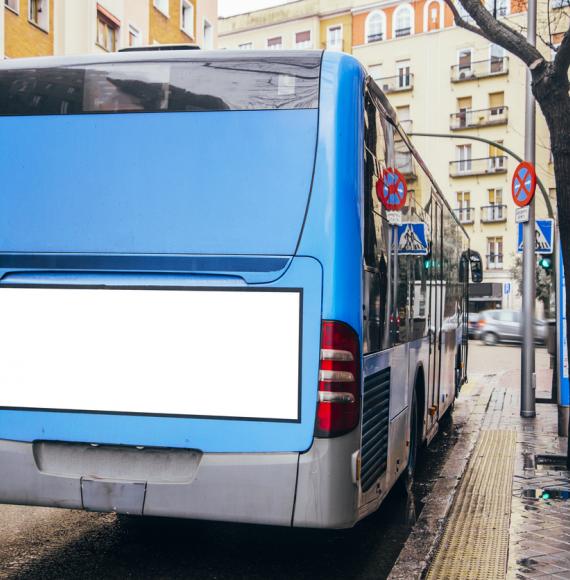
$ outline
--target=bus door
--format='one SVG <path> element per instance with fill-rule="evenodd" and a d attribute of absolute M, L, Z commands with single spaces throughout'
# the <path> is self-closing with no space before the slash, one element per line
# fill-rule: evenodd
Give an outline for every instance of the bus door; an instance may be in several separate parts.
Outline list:
<path fill-rule="evenodd" d="M 443 305 L 444 299 L 442 246 L 443 216 L 443 209 L 439 199 L 434 195 L 431 202 L 431 248 L 429 264 L 430 298 L 429 331 L 430 355 L 427 406 L 427 431 L 428 435 L 437 421 L 438 417 L 437 409 L 439 408 L 438 402 L 440 389 Z"/>

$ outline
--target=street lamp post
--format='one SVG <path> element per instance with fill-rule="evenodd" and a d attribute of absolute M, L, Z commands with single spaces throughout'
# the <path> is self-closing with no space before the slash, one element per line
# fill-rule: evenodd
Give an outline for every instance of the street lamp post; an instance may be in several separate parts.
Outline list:
<path fill-rule="evenodd" d="M 536 294 L 535 223 L 535 205 L 533 199 L 529 206 L 529 221 L 523 224 L 523 307 L 522 328 L 523 342 L 521 352 L 521 416 L 528 418 L 536 416 L 536 384 L 534 338 L 535 298 Z M 525 160 L 535 165 L 535 145 L 536 105 L 532 90 L 532 80 L 531 73 L 527 70 L 527 76 L 525 118 Z M 530 44 L 535 46 L 536 40 L 536 0 L 528 0 L 527 39 Z"/>

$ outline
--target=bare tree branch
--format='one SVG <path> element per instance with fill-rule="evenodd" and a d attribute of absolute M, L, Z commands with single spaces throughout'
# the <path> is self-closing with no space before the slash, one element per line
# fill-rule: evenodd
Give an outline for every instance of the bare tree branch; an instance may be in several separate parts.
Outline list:
<path fill-rule="evenodd" d="M 445 0 L 445 2 L 450 9 L 453 14 L 455 23 L 459 26 L 474 33 L 484 37 L 490 40 L 481 29 L 477 27 L 472 25 L 462 18 L 457 9 L 453 0 Z"/>
<path fill-rule="evenodd" d="M 479 35 L 501 46 L 519 58 L 528 66 L 534 65 L 536 67 L 536 62 L 543 62 L 544 60 L 540 52 L 526 40 L 524 36 L 491 15 L 480 0 L 460 0 L 461 4 L 473 19 L 478 26 L 475 26 L 468 23 L 460 16 L 456 8 L 453 4 L 453 0 L 445 0 L 454 15 L 456 24 Z"/>

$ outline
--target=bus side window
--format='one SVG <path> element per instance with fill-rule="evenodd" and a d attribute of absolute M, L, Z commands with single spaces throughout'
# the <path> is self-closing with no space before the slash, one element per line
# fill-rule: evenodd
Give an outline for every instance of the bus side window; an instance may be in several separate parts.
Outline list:
<path fill-rule="evenodd" d="M 394 310 L 394 340 L 397 345 L 425 337 L 428 331 L 428 315 L 429 317 L 427 256 L 423 254 L 417 254 L 400 253 L 404 249 L 399 247 L 397 278 L 397 292 Z M 422 172 L 422 168 L 417 166 L 417 175 L 408 184 L 408 199 L 402 211 L 403 229 L 409 224 L 412 228 L 408 231 L 409 235 L 415 234 L 412 225 L 423 223 L 427 246 L 424 252 L 428 252 L 430 226 L 429 213 L 422 208 L 422 194 L 426 192 L 431 196 L 431 184 L 428 177 Z M 421 241 L 412 237 L 413 244 Z M 399 147 L 406 147 L 403 142 Z"/>
<path fill-rule="evenodd" d="M 363 354 L 376 352 L 386 347 L 389 272 L 388 265 L 387 222 L 382 216 L 382 211 L 376 195 L 376 184 L 379 174 L 385 163 L 385 142 L 382 124 L 379 114 L 368 95 L 366 95 L 365 102 L 364 182 L 364 264 L 363 281 L 364 285 L 363 296 Z"/>

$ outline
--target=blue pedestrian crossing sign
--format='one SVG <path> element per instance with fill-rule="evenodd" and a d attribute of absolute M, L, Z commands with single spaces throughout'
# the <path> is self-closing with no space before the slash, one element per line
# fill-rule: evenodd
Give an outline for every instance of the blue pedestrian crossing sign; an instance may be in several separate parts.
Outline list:
<path fill-rule="evenodd" d="M 398 253 L 401 255 L 428 255 L 428 246 L 426 232 L 426 224 L 419 222 L 405 222 L 398 226 Z"/>
<path fill-rule="evenodd" d="M 540 254 L 551 254 L 553 251 L 553 234 L 554 232 L 552 219 L 545 219 L 541 220 L 536 220 L 536 244 L 535 253 Z M 517 252 L 522 254 L 523 248 L 523 223 L 518 223 L 518 235 Z"/>

